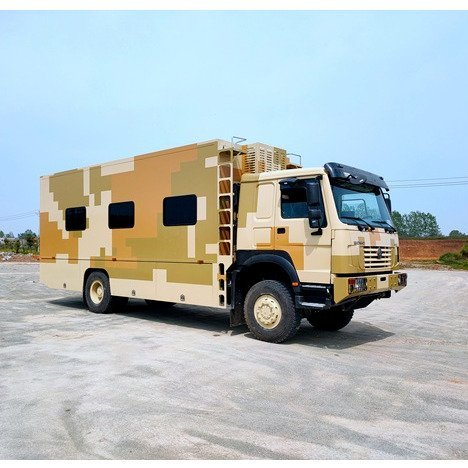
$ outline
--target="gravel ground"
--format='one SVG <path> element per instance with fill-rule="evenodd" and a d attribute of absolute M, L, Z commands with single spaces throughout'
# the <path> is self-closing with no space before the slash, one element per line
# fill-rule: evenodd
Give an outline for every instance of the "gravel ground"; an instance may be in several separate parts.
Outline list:
<path fill-rule="evenodd" d="M 468 296 L 468 272 L 417 270 L 409 271 L 409 287 L 397 294 L 356 312 L 354 320 L 340 332 L 319 332 L 304 322 L 298 336 L 286 344 L 274 345 L 255 340 L 245 327 L 229 329 L 227 312 L 188 306 L 151 310 L 141 301 L 131 301 L 126 313 L 115 315 L 93 315 L 83 308 L 80 294 L 48 289 L 38 283 L 38 264 L 0 264 L 0 458 L 41 459 L 189 458 L 216 459 L 268 458 L 281 459 L 465 459 L 468 454 L 467 425 L 468 420 L 466 319 Z"/>

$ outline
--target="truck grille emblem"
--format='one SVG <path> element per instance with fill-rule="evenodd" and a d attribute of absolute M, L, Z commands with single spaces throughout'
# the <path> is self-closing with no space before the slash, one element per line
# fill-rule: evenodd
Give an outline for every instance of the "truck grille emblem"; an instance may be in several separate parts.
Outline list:
<path fill-rule="evenodd" d="M 377 258 L 380 259 L 381 259 L 383 255 L 382 254 L 382 250 L 380 246 L 377 250 Z"/>

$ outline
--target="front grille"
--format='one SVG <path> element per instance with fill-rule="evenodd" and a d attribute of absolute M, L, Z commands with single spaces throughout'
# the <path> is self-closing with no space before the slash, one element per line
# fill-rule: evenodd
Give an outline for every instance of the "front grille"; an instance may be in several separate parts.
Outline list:
<path fill-rule="evenodd" d="M 363 248 L 364 254 L 364 265 L 365 269 L 390 269 L 392 265 L 392 256 L 391 247 L 377 246 L 366 246 Z"/>

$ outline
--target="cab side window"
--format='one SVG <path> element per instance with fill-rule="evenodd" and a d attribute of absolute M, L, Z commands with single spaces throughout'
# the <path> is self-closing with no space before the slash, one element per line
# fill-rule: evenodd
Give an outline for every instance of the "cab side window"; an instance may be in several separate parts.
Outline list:
<path fill-rule="evenodd" d="M 300 181 L 300 185 L 296 184 L 292 186 L 281 186 L 281 217 L 284 219 L 291 219 L 308 218 L 308 213 L 307 196 L 304 181 Z M 326 227 L 327 223 L 324 206 L 323 199 L 320 193 L 320 208 L 322 212 L 322 217 L 320 227 Z"/>
<path fill-rule="evenodd" d="M 308 216 L 307 209 L 306 190 L 302 187 L 284 188 L 281 191 L 281 215 L 283 219 L 300 218 L 305 218 Z"/>

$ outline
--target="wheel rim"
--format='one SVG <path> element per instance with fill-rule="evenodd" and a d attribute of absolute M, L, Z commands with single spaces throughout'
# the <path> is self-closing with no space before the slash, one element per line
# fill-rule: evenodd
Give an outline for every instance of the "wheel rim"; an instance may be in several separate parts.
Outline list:
<path fill-rule="evenodd" d="M 102 302 L 104 295 L 104 287 L 103 283 L 99 280 L 96 280 L 92 282 L 90 289 L 90 297 L 92 301 L 96 304 L 100 304 Z"/>
<path fill-rule="evenodd" d="M 268 329 L 272 329 L 276 327 L 281 321 L 282 313 L 281 307 L 278 301 L 272 296 L 267 294 L 265 295 L 261 295 L 256 301 L 254 305 L 254 315 L 256 320 L 258 324 L 264 328 Z"/>

